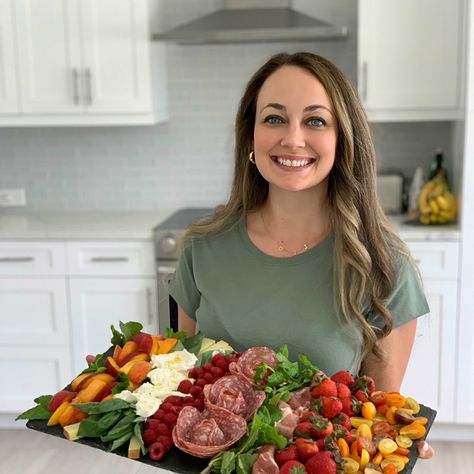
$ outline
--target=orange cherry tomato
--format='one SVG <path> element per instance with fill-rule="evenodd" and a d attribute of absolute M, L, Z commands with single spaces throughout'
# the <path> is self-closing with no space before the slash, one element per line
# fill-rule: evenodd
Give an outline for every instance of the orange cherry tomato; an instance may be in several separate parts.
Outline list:
<path fill-rule="evenodd" d="M 387 397 L 386 402 L 389 406 L 393 406 L 399 408 L 400 408 L 404 407 L 406 398 L 398 392 L 391 392 L 387 394 Z"/>
<path fill-rule="evenodd" d="M 370 395 L 369 400 L 376 406 L 378 406 L 386 403 L 387 395 L 387 393 L 383 391 L 375 391 Z"/>
<path fill-rule="evenodd" d="M 374 435 L 382 436 L 387 434 L 391 431 L 391 427 L 389 423 L 385 420 L 380 420 L 382 421 L 377 421 L 373 423 L 372 427 L 372 431 Z"/>

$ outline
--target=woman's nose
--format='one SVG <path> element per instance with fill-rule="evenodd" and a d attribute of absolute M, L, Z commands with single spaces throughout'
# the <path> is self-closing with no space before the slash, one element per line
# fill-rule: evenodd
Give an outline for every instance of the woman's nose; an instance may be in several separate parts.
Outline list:
<path fill-rule="evenodd" d="M 285 130 L 285 133 L 281 140 L 281 146 L 283 146 L 292 149 L 300 148 L 305 146 L 305 142 L 304 133 L 301 126 L 298 124 L 288 126 Z"/>

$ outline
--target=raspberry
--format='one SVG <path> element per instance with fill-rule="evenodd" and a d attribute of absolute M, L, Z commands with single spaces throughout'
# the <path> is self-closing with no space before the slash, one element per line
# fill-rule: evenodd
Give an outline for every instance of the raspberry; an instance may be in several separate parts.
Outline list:
<path fill-rule="evenodd" d="M 162 443 L 166 451 L 168 451 L 173 445 L 174 444 L 171 437 L 170 436 L 166 436 L 162 435 L 157 437 L 156 441 Z"/>
<path fill-rule="evenodd" d="M 203 376 L 203 378 L 206 382 L 207 383 L 212 383 L 214 379 L 214 375 L 210 372 L 206 372 Z M 217 367 L 213 367 L 210 369 L 214 369 Z"/>
<path fill-rule="evenodd" d="M 195 398 L 199 396 L 200 393 L 202 393 L 202 387 L 198 386 L 193 386 L 192 388 L 191 386 L 190 392 L 189 392 L 191 396 L 195 397 Z"/>
<path fill-rule="evenodd" d="M 203 365 L 202 368 L 205 371 L 203 372 L 207 372 L 210 373 L 213 366 L 212 364 L 208 363 L 207 363 Z"/>
<path fill-rule="evenodd" d="M 163 417 L 165 413 L 165 411 L 159 408 L 152 416 L 152 419 L 159 420 L 161 420 Z"/>
<path fill-rule="evenodd" d="M 218 352 L 212 357 L 211 362 L 214 365 L 216 365 L 216 362 L 219 360 L 225 360 L 224 357 L 224 355 L 220 352 Z"/>
<path fill-rule="evenodd" d="M 173 395 L 169 395 L 171 396 L 166 397 L 164 401 L 164 403 L 170 403 L 173 405 L 181 405 L 182 403 L 182 397 Z"/>
<path fill-rule="evenodd" d="M 228 370 L 228 362 L 224 359 L 220 359 L 216 362 L 215 366 L 221 368 L 224 372 Z"/>
<path fill-rule="evenodd" d="M 188 405 L 193 405 L 195 400 L 194 397 L 190 396 L 188 396 L 183 398 L 183 406 Z"/>
<path fill-rule="evenodd" d="M 204 410 L 204 400 L 200 398 L 195 401 L 194 405 L 197 410 L 202 411 Z"/>
<path fill-rule="evenodd" d="M 157 426 L 159 426 L 162 422 L 158 420 L 153 418 L 149 418 L 146 422 L 146 427 L 149 429 L 155 430 Z"/>
<path fill-rule="evenodd" d="M 171 431 L 168 426 L 164 423 L 158 423 L 160 424 L 155 427 L 157 428 L 153 428 L 157 435 L 158 436 L 162 435 L 169 436 L 171 435 Z"/>
<path fill-rule="evenodd" d="M 184 380 L 182 380 L 178 386 L 177 390 L 182 393 L 187 394 L 188 394 L 190 389 L 193 385 L 193 384 L 190 380 L 186 379 Z"/>
<path fill-rule="evenodd" d="M 203 374 L 203 370 L 200 368 L 199 368 L 196 367 L 189 370 L 188 375 L 190 378 L 197 379 Z"/>
<path fill-rule="evenodd" d="M 211 372 L 216 379 L 222 377 L 224 373 L 224 370 L 221 368 L 216 366 L 212 368 Z"/>
<path fill-rule="evenodd" d="M 161 409 L 166 413 L 168 413 L 173 406 L 172 404 L 168 402 L 165 402 L 160 405 L 160 409 Z"/>
<path fill-rule="evenodd" d="M 178 415 L 182 408 L 182 406 L 174 405 L 173 405 L 169 411 L 168 413 L 174 415 L 178 416 Z"/>
<path fill-rule="evenodd" d="M 145 445 L 149 445 L 153 443 L 157 440 L 157 436 L 156 432 L 152 429 L 145 429 L 142 436 Z"/>
<path fill-rule="evenodd" d="M 162 442 L 157 441 L 150 446 L 149 453 L 150 458 L 155 461 L 160 461 L 165 455 L 167 451 L 164 446 Z"/>
<path fill-rule="evenodd" d="M 171 428 L 175 425 L 177 420 L 177 416 L 175 414 L 171 413 L 167 413 L 163 418 L 163 423 L 164 423 L 170 428 Z"/>

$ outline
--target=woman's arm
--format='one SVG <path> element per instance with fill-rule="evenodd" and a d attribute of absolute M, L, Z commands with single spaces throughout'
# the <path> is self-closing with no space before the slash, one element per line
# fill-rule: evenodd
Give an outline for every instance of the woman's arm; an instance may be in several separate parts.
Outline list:
<path fill-rule="evenodd" d="M 190 316 L 189 317 L 179 305 L 178 308 L 178 329 L 181 330 L 185 331 L 187 333 L 188 337 L 195 335 L 196 327 L 196 321 L 194 321 Z"/>
<path fill-rule="evenodd" d="M 379 345 L 386 355 L 386 361 L 381 361 L 372 354 L 369 354 L 362 363 L 361 373 L 372 376 L 375 382 L 376 390 L 383 390 L 387 392 L 395 391 L 399 392 L 408 363 L 415 337 L 417 323 L 415 319 L 395 329 L 387 336 L 380 341 Z"/>

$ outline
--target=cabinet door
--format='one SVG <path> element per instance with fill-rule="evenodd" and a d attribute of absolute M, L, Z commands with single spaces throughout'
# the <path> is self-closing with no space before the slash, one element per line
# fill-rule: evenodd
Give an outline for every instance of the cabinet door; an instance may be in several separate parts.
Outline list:
<path fill-rule="evenodd" d="M 148 2 L 139 0 L 85 0 L 81 2 L 82 10 L 82 41 L 84 56 L 83 70 L 86 101 L 88 105 L 88 113 L 97 114 L 151 112 L 150 69 Z"/>
<path fill-rule="evenodd" d="M 0 114 L 13 114 L 19 112 L 19 108 L 17 92 L 17 82 L 16 67 L 14 55 L 15 48 L 13 27 L 12 0 L 0 0 Z"/>
<path fill-rule="evenodd" d="M 45 347 L 53 345 L 69 345 L 69 323 L 67 303 L 65 278 L 13 278 L 1 277 L 0 282 L 0 346 L 11 345 L 18 346 L 41 345 Z"/>
<path fill-rule="evenodd" d="M 439 0 L 419 0 L 415 2 L 408 0 L 359 0 L 359 88 L 369 115 L 384 112 L 404 111 L 407 117 L 417 117 L 416 111 L 426 111 L 425 116 L 435 119 L 442 119 L 435 114 L 442 110 L 456 111 L 458 107 L 459 77 L 461 50 L 459 30 L 462 0 L 447 2 Z M 424 117 L 418 113 L 418 119 Z"/>
<path fill-rule="evenodd" d="M 102 353 L 110 347 L 111 331 L 109 325 L 113 324 L 118 330 L 120 322 L 136 321 L 143 324 L 145 332 L 157 333 L 158 323 L 156 297 L 156 278 L 150 278 L 95 278 L 70 278 L 69 282 L 72 332 L 74 369 L 77 374 L 85 368 L 85 355 Z"/>
<path fill-rule="evenodd" d="M 22 110 L 26 113 L 79 113 L 84 109 L 80 99 L 81 93 L 79 39 L 79 13 L 77 0 L 15 0 L 16 12 L 18 47 L 18 57 L 21 80 L 20 86 L 22 93 Z"/>
<path fill-rule="evenodd" d="M 40 346 L 30 345 L 26 346 L 16 345 L 9 346 L 2 344 L 0 348 L 0 372 L 2 376 L 2 382 L 0 386 L 0 412 L 20 413 L 34 406 L 34 398 L 44 394 L 52 394 L 65 387 L 72 379 L 70 347 L 58 346 Z"/>
<path fill-rule="evenodd" d="M 457 302 L 457 282 L 448 280 L 425 280 L 424 287 L 431 313 L 418 319 L 417 333 L 413 350 L 401 390 L 404 395 L 413 397 L 421 403 L 438 411 L 436 422 L 454 422 L 455 406 L 454 391 L 455 383 L 455 366 Z"/>

